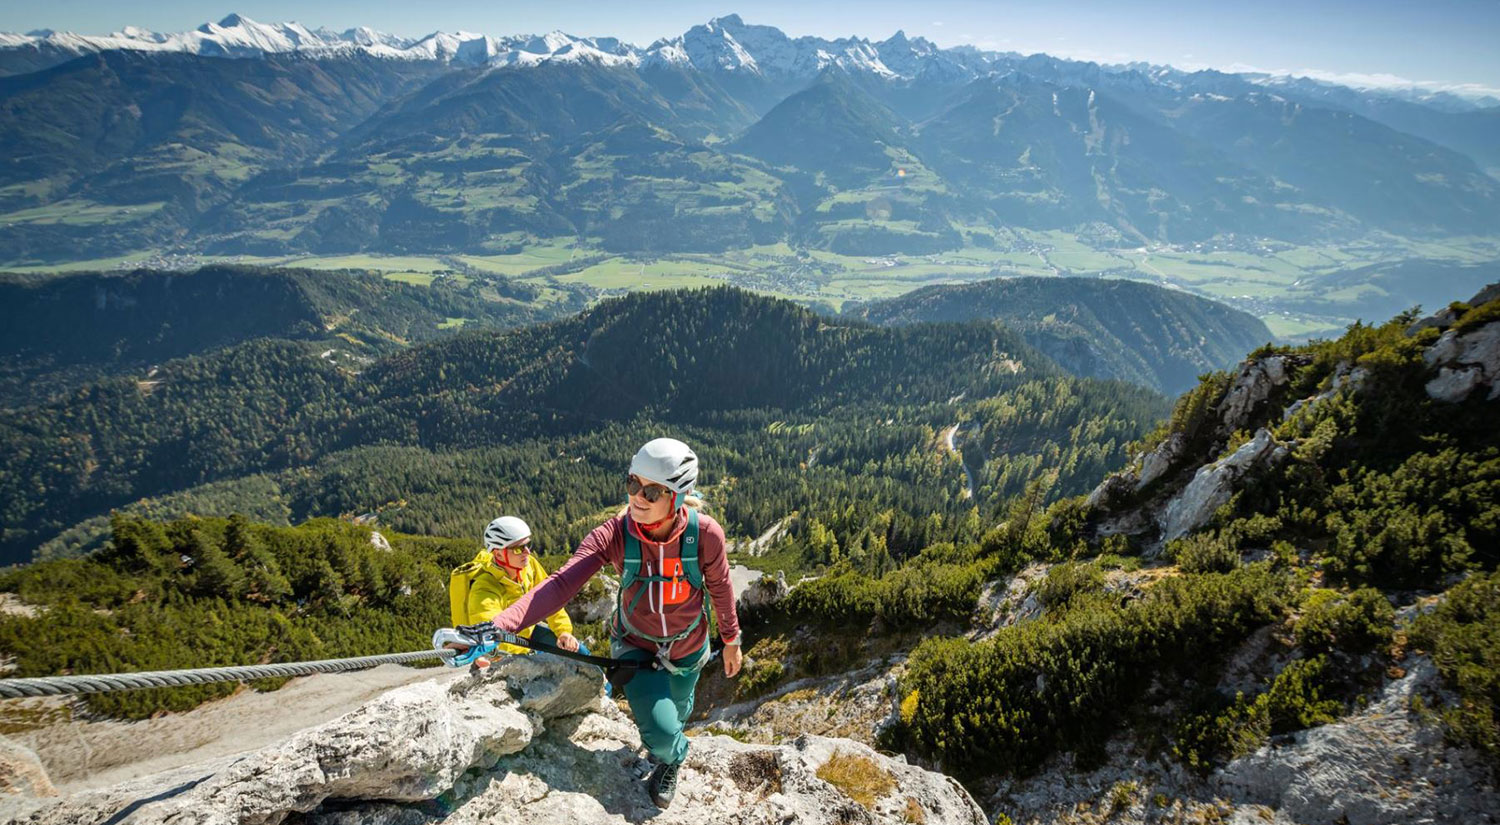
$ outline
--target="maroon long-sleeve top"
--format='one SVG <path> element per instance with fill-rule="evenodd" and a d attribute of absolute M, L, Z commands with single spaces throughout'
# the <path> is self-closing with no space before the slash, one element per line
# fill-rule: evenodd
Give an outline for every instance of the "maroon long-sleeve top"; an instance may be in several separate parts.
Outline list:
<path fill-rule="evenodd" d="M 641 576 L 680 574 L 681 538 L 687 524 L 686 511 L 678 509 L 671 534 L 661 542 L 645 537 L 626 514 L 610 519 L 587 535 L 569 560 L 544 581 L 492 619 L 498 629 L 513 632 L 537 624 L 563 607 L 605 564 L 611 564 L 618 575 L 623 571 L 626 530 L 632 530 L 642 544 Z M 667 638 L 687 629 L 702 612 L 704 594 L 685 583 L 635 582 L 621 597 L 627 611 L 635 600 L 635 609 L 629 613 L 630 623 L 644 633 Z M 699 560 L 706 590 L 714 608 L 720 636 L 726 642 L 736 642 L 740 633 L 722 527 L 714 519 L 699 513 Z M 674 644 L 668 656 L 678 660 L 702 649 L 709 626 L 704 620 L 687 636 Z M 626 633 L 625 642 L 655 653 L 657 644 Z M 611 618 L 612 628 L 619 618 Z"/>

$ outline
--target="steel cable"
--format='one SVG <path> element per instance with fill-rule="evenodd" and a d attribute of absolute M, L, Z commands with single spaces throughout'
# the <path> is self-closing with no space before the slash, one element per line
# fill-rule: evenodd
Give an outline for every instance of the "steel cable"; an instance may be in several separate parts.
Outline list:
<path fill-rule="evenodd" d="M 111 691 L 169 687 L 218 682 L 299 676 L 317 673 L 332 673 L 364 669 L 384 664 L 404 664 L 434 658 L 450 658 L 458 652 L 453 650 L 426 650 L 420 651 L 349 658 L 290 663 L 96 675 L 76 675 L 49 677 L 0 679 L 0 698 L 10 698 L 107 692 Z"/>

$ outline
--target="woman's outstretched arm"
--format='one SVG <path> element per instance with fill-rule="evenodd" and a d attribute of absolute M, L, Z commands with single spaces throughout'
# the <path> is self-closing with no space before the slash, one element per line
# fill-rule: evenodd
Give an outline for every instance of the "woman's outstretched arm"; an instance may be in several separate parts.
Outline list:
<path fill-rule="evenodd" d="M 540 623 L 563 608 L 602 567 L 608 560 L 607 552 L 619 520 L 612 519 L 586 536 L 570 559 L 540 584 L 492 619 L 492 623 L 497 629 L 509 632 L 516 632 Z"/>

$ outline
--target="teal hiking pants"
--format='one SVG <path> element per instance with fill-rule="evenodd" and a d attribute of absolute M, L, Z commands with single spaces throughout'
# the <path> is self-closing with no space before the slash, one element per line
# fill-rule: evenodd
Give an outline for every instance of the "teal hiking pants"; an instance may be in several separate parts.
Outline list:
<path fill-rule="evenodd" d="M 694 705 L 695 692 L 701 669 L 688 669 L 699 661 L 702 650 L 681 659 L 673 659 L 672 664 L 685 670 L 675 675 L 663 670 L 640 668 L 625 686 L 624 691 L 643 742 L 653 757 L 662 763 L 679 764 L 685 757 L 690 744 L 683 731 Z M 614 642 L 611 647 L 611 657 L 649 661 L 655 658 L 651 652 L 626 644 Z"/>

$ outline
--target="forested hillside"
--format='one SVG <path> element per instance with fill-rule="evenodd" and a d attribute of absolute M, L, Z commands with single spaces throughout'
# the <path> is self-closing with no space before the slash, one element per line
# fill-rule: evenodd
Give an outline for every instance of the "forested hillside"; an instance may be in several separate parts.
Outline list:
<path fill-rule="evenodd" d="M 673 429 L 700 426 L 737 433 L 769 427 L 776 418 L 810 426 L 849 406 L 890 406 L 884 417 L 862 412 L 872 430 L 917 415 L 934 431 L 968 412 L 914 412 L 925 405 L 1014 392 L 1045 379 L 1042 395 L 1077 392 L 1058 368 L 1007 329 L 988 323 L 938 324 L 891 328 L 823 319 L 790 303 L 722 287 L 704 291 L 634 295 L 605 303 L 574 318 L 509 332 L 474 332 L 395 352 L 357 372 L 320 356 L 313 344 L 267 339 L 162 364 L 148 387 L 131 378 L 108 379 L 42 405 L 0 415 L 0 431 L 15 448 L 0 461 L 6 554 L 19 560 L 75 523 L 130 503 L 265 473 L 292 475 L 281 490 L 341 452 L 377 445 L 446 452 L 522 443 L 528 439 L 586 436 L 619 421 L 654 420 Z M 1078 451 L 1083 466 L 1099 469 L 1123 458 L 1124 444 L 1142 432 L 1159 408 L 1151 393 L 1119 385 L 1087 390 L 1093 401 L 1077 414 L 1110 422 L 1075 434 L 1062 424 L 1047 430 L 1036 448 Z M 304 516 L 368 509 L 407 497 L 407 491 L 382 484 L 390 498 L 354 500 L 333 484 L 315 492 L 340 509 L 284 501 L 279 505 Z M 815 438 L 782 461 L 813 464 L 823 448 Z M 1017 471 L 994 466 L 996 492 L 1017 486 Z M 733 411 L 777 410 L 755 425 L 734 423 Z M 928 435 L 928 461 L 941 463 L 943 445 Z M 379 484 L 379 470 L 349 484 Z M 453 522 L 428 510 L 425 524 Z M 877 462 L 887 455 L 872 449 L 862 454 Z"/>
<path fill-rule="evenodd" d="M 367 361 L 380 354 L 449 334 L 449 328 L 465 325 L 504 328 L 519 326 L 581 309 L 584 298 L 580 293 L 566 293 L 566 300 L 538 303 L 538 290 L 499 278 L 436 281 L 431 287 L 419 287 L 360 272 L 211 266 L 188 272 L 138 270 L 125 274 L 81 274 L 59 277 L 0 275 L 0 306 L 4 307 L 0 333 L 0 405 L 14 407 L 37 403 L 99 378 L 131 371 L 148 380 L 148 367 L 176 358 L 200 354 L 261 337 L 328 342 L 337 349 L 327 354 Z"/>
<path fill-rule="evenodd" d="M 1175 395 L 1194 385 L 1200 373 L 1230 367 L 1251 350 L 1272 339 L 1266 325 L 1247 313 L 1186 293 L 1132 281 L 1027 277 L 991 280 L 978 283 L 923 287 L 894 299 L 848 307 L 844 313 L 880 324 L 897 325 L 925 321 L 997 320 L 1020 332 L 1026 341 L 1074 374 L 1131 381 Z"/>
<path fill-rule="evenodd" d="M 0 615 L 0 648 L 16 658 L 14 675 L 160 669 L 330 658 L 399 649 L 418 649 L 434 627 L 447 623 L 446 571 L 474 554 L 472 540 L 387 535 L 388 548 L 372 544 L 370 530 L 330 520 L 310 522 L 295 528 L 272 528 L 236 516 L 228 519 L 191 519 L 162 523 L 120 517 L 114 522 L 111 548 L 91 558 L 33 565 L 0 574 L 0 590 L 48 607 L 42 619 Z M 126 718 L 142 718 L 160 710 L 183 710 L 236 691 L 238 684 L 222 684 L 98 694 L 86 700 L 90 710 Z M 279 687 L 286 679 L 258 681 L 260 689 Z"/>

